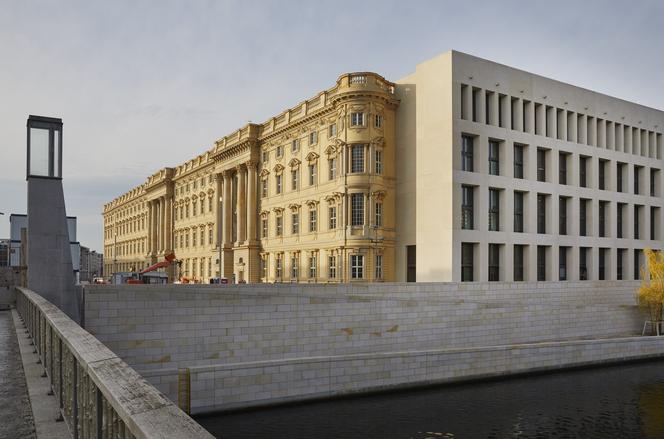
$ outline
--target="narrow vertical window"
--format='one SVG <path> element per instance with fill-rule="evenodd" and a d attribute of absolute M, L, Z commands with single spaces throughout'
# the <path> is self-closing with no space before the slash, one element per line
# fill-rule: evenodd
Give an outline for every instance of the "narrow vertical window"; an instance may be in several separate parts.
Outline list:
<path fill-rule="evenodd" d="M 280 174 L 275 176 L 276 182 L 276 192 L 277 194 L 281 194 L 282 190 L 282 175 Z"/>
<path fill-rule="evenodd" d="M 489 188 L 489 231 L 499 231 L 500 229 L 499 219 L 500 203 L 500 193 L 498 189 Z"/>
<path fill-rule="evenodd" d="M 579 280 L 588 280 L 587 256 L 588 251 L 588 247 L 581 247 L 579 250 Z"/>
<path fill-rule="evenodd" d="M 559 235 L 567 235 L 567 203 L 568 197 L 559 197 Z"/>
<path fill-rule="evenodd" d="M 376 114 L 374 120 L 374 124 L 376 128 L 382 128 L 383 124 L 383 116 L 378 114 Z"/>
<path fill-rule="evenodd" d="M 542 182 L 546 182 L 546 151 L 542 149 L 537 149 L 537 180 Z"/>
<path fill-rule="evenodd" d="M 563 153 L 559 153 L 559 184 L 567 185 L 567 154 Z"/>
<path fill-rule="evenodd" d="M 360 226 L 364 225 L 364 194 L 360 193 L 352 193 L 351 196 L 351 226 Z"/>
<path fill-rule="evenodd" d="M 605 190 L 605 169 L 606 161 L 604 160 L 599 160 L 598 167 L 598 188 L 601 190 Z"/>
<path fill-rule="evenodd" d="M 328 259 L 328 276 L 330 279 L 334 279 L 338 276 L 336 275 L 337 269 L 336 271 L 337 265 L 336 260 L 336 256 L 329 256 Z"/>
<path fill-rule="evenodd" d="M 542 194 L 537 194 L 537 233 L 542 234 L 546 234 L 546 197 Z"/>
<path fill-rule="evenodd" d="M 546 281 L 546 247 L 539 245 L 537 248 L 537 281 Z"/>
<path fill-rule="evenodd" d="M 336 162 L 336 158 L 330 158 L 332 159 L 328 159 L 328 168 L 329 172 L 328 177 L 329 180 L 333 180 L 336 179 L 337 173 Z"/>
<path fill-rule="evenodd" d="M 579 220 L 579 232 L 580 236 L 587 236 L 587 211 L 588 199 L 580 199 Z"/>
<path fill-rule="evenodd" d="M 376 202 L 374 206 L 374 226 L 378 227 L 382 227 L 382 220 L 383 214 L 382 209 L 383 211 L 383 206 L 382 202 Z"/>
<path fill-rule="evenodd" d="M 291 188 L 292 190 L 296 190 L 298 189 L 299 171 L 300 170 L 294 169 L 292 170 L 291 171 Z"/>
<path fill-rule="evenodd" d="M 606 237 L 606 231 L 605 229 L 606 221 L 607 201 L 599 201 L 598 210 L 598 227 L 599 237 Z"/>
<path fill-rule="evenodd" d="M 500 175 L 499 162 L 499 149 L 500 143 L 494 140 L 489 140 L 489 175 Z"/>
<path fill-rule="evenodd" d="M 336 206 L 331 206 L 333 207 L 329 207 L 329 230 L 333 230 L 337 228 L 337 210 Z"/>
<path fill-rule="evenodd" d="M 295 234 L 299 234 L 299 213 L 293 213 L 292 216 L 292 234 L 297 235 Z"/>
<path fill-rule="evenodd" d="M 309 257 L 309 278 L 314 280 L 317 276 L 317 256 L 313 255 Z"/>
<path fill-rule="evenodd" d="M 328 137 L 331 138 L 335 137 L 337 134 L 337 127 L 336 123 L 332 123 L 334 124 L 330 124 L 328 128 Z"/>
<path fill-rule="evenodd" d="M 382 279 L 383 277 L 383 256 L 381 255 L 375 255 L 375 271 L 374 275 L 375 279 Z"/>
<path fill-rule="evenodd" d="M 513 227 L 515 232 L 522 233 L 524 230 L 524 193 L 519 191 L 514 191 L 514 223 Z"/>
<path fill-rule="evenodd" d="M 350 255 L 351 275 L 351 279 L 364 279 L 364 255 Z"/>
<path fill-rule="evenodd" d="M 267 217 L 263 217 L 261 221 L 261 231 L 262 229 L 261 237 L 263 238 L 267 238 L 268 236 L 268 219 Z"/>
<path fill-rule="evenodd" d="M 580 157 L 579 160 L 579 174 L 580 186 L 583 187 L 587 187 L 587 157 Z"/>
<path fill-rule="evenodd" d="M 474 141 L 473 137 L 465 135 L 462 138 L 462 146 L 461 150 L 462 158 L 462 171 L 474 172 L 474 158 L 473 154 L 474 144 L 473 146 Z"/>
<path fill-rule="evenodd" d="M 375 150 L 374 154 L 375 172 L 377 174 L 382 174 L 383 170 L 382 151 L 380 150 Z"/>
<path fill-rule="evenodd" d="M 514 178 L 524 179 L 524 146 L 516 144 L 514 146 Z"/>
<path fill-rule="evenodd" d="M 499 281 L 499 261 L 500 249 L 498 244 L 489 244 L 488 279 L 490 281 Z"/>
<path fill-rule="evenodd" d="M 616 229 L 616 234 L 617 238 L 623 238 L 623 215 L 625 203 L 619 203 L 617 204 L 616 221 L 617 224 Z"/>
<path fill-rule="evenodd" d="M 462 243 L 461 254 L 461 281 L 465 282 L 469 281 L 473 281 L 474 263 L 474 244 L 470 243 Z"/>
<path fill-rule="evenodd" d="M 559 247 L 559 281 L 563 281 L 567 280 L 567 253 L 568 247 Z"/>
<path fill-rule="evenodd" d="M 317 166 L 314 162 L 313 164 L 309 164 L 308 169 L 309 167 L 309 185 L 312 186 L 315 184 L 317 175 Z"/>
<path fill-rule="evenodd" d="M 309 212 L 309 232 L 316 232 L 317 230 L 317 210 L 313 207 Z"/>
<path fill-rule="evenodd" d="M 514 249 L 513 254 L 514 260 L 513 269 L 514 273 L 513 278 L 514 276 L 514 281 L 524 281 L 524 245 L 514 245 Z"/>
<path fill-rule="evenodd" d="M 352 145 L 351 152 L 351 172 L 356 173 L 360 173 L 364 172 L 364 154 L 365 146 L 360 144 L 360 145 Z"/>
<path fill-rule="evenodd" d="M 601 280 L 605 280 L 606 278 L 606 260 L 605 262 L 607 250 L 606 248 L 599 248 L 599 259 L 598 264 L 599 262 L 598 273 L 598 279 Z"/>
<path fill-rule="evenodd" d="M 463 185 L 462 188 L 462 229 L 470 230 L 474 228 L 474 187 Z"/>

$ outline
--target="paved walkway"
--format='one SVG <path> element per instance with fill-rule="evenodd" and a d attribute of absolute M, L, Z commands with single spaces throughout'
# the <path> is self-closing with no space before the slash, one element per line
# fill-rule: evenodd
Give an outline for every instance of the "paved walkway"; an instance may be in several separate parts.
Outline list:
<path fill-rule="evenodd" d="M 28 395 L 25 376 L 15 329 L 13 324 L 11 311 L 0 311 L 0 438 L 35 438 L 35 429 L 32 412 Z"/>

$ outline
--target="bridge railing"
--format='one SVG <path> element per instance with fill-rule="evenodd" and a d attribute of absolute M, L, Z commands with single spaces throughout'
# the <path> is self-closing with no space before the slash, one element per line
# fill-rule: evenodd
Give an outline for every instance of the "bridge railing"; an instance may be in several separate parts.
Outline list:
<path fill-rule="evenodd" d="M 106 439 L 116 438 L 129 439 L 158 438 L 191 439 L 214 438 L 210 434 L 99 341 L 73 321 L 54 305 L 31 290 L 18 287 L 16 297 L 17 310 L 33 342 L 45 375 L 49 377 L 52 390 L 59 403 L 61 417 L 67 424 L 74 439 Z"/>

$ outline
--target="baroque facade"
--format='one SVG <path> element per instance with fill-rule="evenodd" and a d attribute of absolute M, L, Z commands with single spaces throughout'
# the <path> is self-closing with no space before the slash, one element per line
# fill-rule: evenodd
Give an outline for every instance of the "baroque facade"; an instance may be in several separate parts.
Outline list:
<path fill-rule="evenodd" d="M 220 275 L 236 282 L 333 282 L 394 280 L 395 212 L 395 113 L 398 103 L 394 96 L 394 85 L 375 73 L 354 73 L 340 76 L 335 86 L 262 124 L 250 124 L 217 141 L 212 149 L 177 167 L 162 169 L 148 178 L 146 182 L 104 206 L 105 273 L 141 270 L 174 251 L 181 265 L 170 269 L 170 278 L 184 277 L 203 282 Z"/>

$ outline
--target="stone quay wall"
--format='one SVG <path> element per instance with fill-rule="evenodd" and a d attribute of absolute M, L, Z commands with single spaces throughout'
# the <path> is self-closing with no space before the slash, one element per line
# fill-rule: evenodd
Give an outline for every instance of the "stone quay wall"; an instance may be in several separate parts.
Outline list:
<path fill-rule="evenodd" d="M 644 317 L 635 304 L 636 281 L 583 281 L 577 282 L 381 284 L 363 285 L 130 285 L 114 286 L 92 285 L 85 288 L 86 328 L 172 399 L 176 399 L 178 367 L 191 369 L 193 413 L 395 387 L 656 356 L 664 353 L 664 339 L 639 337 Z"/>

